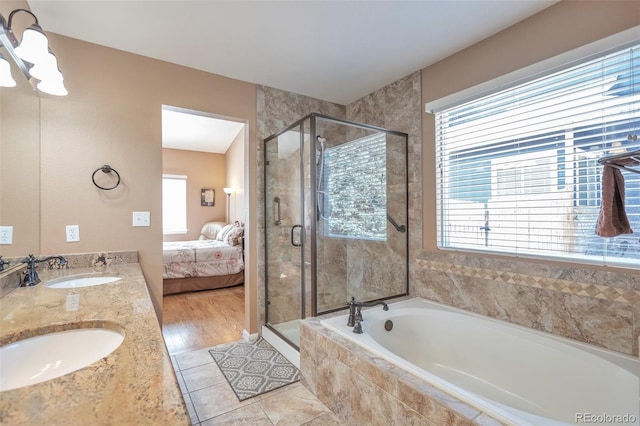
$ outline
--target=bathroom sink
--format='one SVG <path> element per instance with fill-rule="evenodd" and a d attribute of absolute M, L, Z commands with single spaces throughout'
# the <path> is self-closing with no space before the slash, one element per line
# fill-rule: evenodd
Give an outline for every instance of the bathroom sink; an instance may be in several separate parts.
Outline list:
<path fill-rule="evenodd" d="M 70 276 L 51 280 L 44 284 L 45 286 L 51 288 L 76 288 L 92 286 L 115 282 L 121 279 L 121 277 L 111 276 Z"/>
<path fill-rule="evenodd" d="M 107 328 L 78 328 L 68 330 L 43 334 L 17 341 L 0 347 L 0 391 L 12 390 L 42 382 L 68 374 L 90 365 L 108 355 L 118 348 L 125 338 L 123 333 Z"/>

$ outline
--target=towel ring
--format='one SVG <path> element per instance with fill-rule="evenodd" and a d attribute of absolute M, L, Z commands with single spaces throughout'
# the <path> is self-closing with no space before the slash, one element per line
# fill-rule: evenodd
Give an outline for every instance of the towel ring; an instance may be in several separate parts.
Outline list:
<path fill-rule="evenodd" d="M 100 167 L 93 172 L 92 177 L 93 184 L 100 189 L 105 190 L 112 190 L 114 189 L 120 184 L 121 180 L 119 173 L 109 165 L 102 165 L 104 166 Z M 117 177 L 117 181 L 114 186 L 110 187 L 103 187 L 96 183 L 95 176 L 98 171 L 102 171 L 104 173 L 108 173 L 113 172 L 115 173 Z"/>

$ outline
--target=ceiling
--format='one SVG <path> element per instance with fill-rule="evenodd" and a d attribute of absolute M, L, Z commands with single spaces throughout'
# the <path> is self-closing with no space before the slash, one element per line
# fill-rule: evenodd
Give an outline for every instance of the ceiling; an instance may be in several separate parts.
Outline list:
<path fill-rule="evenodd" d="M 158 0 L 129 1 L 75 0 L 28 0 L 28 4 L 46 31 L 249 82 L 259 84 L 345 105 L 492 35 L 554 4 L 558 0 L 488 0 L 358 1 L 230 1 L 208 0 L 182 1 Z"/>
<path fill-rule="evenodd" d="M 224 154 L 243 128 L 245 123 L 218 118 L 205 113 L 167 106 L 162 106 L 162 144 L 163 148 L 179 149 Z"/>

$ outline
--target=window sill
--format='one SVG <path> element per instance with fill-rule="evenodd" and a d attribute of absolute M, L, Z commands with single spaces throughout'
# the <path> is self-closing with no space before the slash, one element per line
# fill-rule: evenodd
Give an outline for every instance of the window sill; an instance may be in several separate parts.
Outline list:
<path fill-rule="evenodd" d="M 186 234 L 188 231 L 188 229 L 180 229 L 178 230 L 163 230 L 163 235 L 171 235 Z"/>

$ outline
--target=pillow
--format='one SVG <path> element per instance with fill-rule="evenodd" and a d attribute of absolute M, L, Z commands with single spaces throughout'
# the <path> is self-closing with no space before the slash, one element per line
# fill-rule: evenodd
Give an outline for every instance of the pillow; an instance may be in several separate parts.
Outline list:
<path fill-rule="evenodd" d="M 235 226 L 234 224 L 227 224 L 219 231 L 216 237 L 216 240 L 225 242 L 224 241 L 227 234 L 232 231 Z"/>
<path fill-rule="evenodd" d="M 244 232 L 244 227 L 236 225 L 231 229 L 231 231 L 226 234 L 223 241 L 232 246 L 240 245 Z"/>
<path fill-rule="evenodd" d="M 226 222 L 219 222 L 211 221 L 213 222 L 208 222 L 203 225 L 199 238 L 201 240 L 206 240 L 208 239 L 215 240 L 219 232 L 224 226 Z"/>

